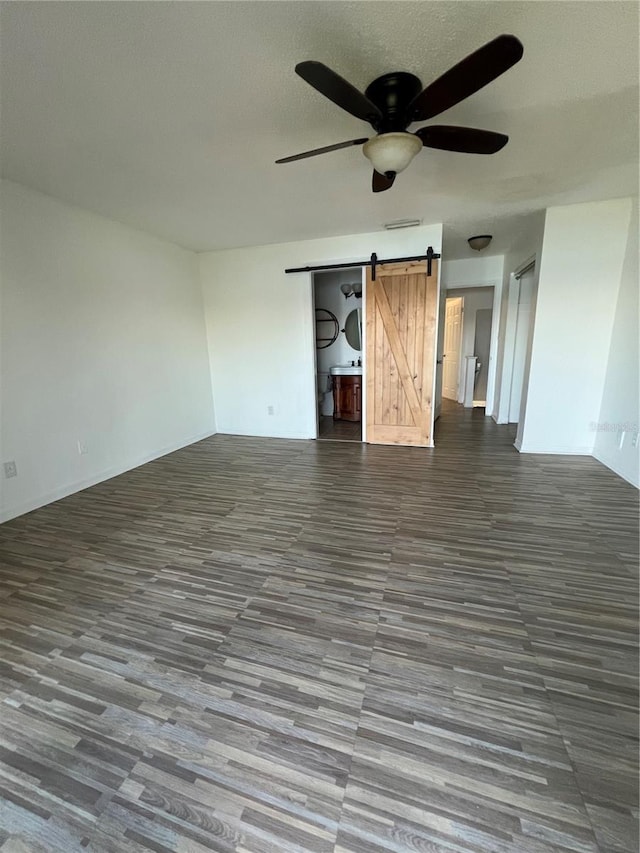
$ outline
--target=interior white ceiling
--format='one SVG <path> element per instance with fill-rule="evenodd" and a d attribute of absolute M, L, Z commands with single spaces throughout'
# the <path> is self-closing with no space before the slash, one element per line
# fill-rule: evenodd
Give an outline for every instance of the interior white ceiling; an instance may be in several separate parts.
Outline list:
<path fill-rule="evenodd" d="M 198 251 L 378 230 L 387 221 L 406 218 L 446 223 L 448 257 L 471 256 L 465 237 L 493 229 L 492 253 L 509 242 L 514 216 L 551 205 L 637 193 L 638 123 L 638 4 L 627 2 L 309 2 L 2 2 L 2 160 L 4 176 Z M 432 122 L 473 125 L 508 133 L 511 141 L 501 153 L 488 157 L 423 150 L 389 192 L 372 195 L 370 165 L 357 147 L 286 165 L 275 166 L 276 158 L 367 134 L 369 126 L 341 111 L 293 74 L 295 64 L 304 59 L 322 60 L 363 90 L 377 75 L 393 70 L 414 71 L 425 85 L 467 54 L 501 32 L 515 33 L 525 45 L 524 60 L 492 84 Z"/>

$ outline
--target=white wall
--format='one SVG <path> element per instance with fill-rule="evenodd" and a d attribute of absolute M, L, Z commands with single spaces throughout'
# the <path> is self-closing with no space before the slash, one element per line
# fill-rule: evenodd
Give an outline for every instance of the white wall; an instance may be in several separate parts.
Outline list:
<path fill-rule="evenodd" d="M 639 368 L 640 359 L 638 319 L 639 315 L 638 224 L 638 202 L 635 198 L 629 232 L 607 364 L 603 394 L 595 438 L 594 456 L 636 487 L 640 487 L 639 458 L 640 444 L 637 440 L 640 416 L 639 387 L 640 383 Z"/>
<path fill-rule="evenodd" d="M 478 254 L 477 257 L 465 259 L 444 260 L 442 264 L 442 286 L 447 289 L 461 287 L 494 286 L 502 281 L 504 260 L 504 255 L 490 255 Z"/>
<path fill-rule="evenodd" d="M 1 215 L 2 347 L 1 374 L 2 420 L 1 443 L 2 461 L 16 460 L 18 477 L 3 480 L 3 503 L 0 517 L 5 520 L 213 433 L 214 422 L 203 308 L 195 255 L 114 222 L 70 206 L 10 182 L 3 182 Z M 79 456 L 77 441 L 83 441 L 88 452 Z"/>
<path fill-rule="evenodd" d="M 439 224 L 403 230 L 378 232 L 206 253 L 199 256 L 204 293 L 210 357 L 218 431 L 225 433 L 311 439 L 316 435 L 316 398 L 314 319 L 310 273 L 285 274 L 285 268 L 364 260 L 375 251 L 380 259 L 423 254 L 429 245 L 440 253 L 443 226 Z M 268 415 L 268 406 L 273 406 L 274 415 Z"/>
<path fill-rule="evenodd" d="M 529 373 L 528 393 L 521 422 L 522 432 L 515 445 L 524 452 L 592 454 L 596 433 L 592 426 L 599 418 L 623 263 L 627 242 L 631 209 L 631 198 L 549 208 L 546 214 Z"/>
<path fill-rule="evenodd" d="M 477 364 L 478 368 L 474 394 L 474 400 L 483 401 L 486 406 L 487 386 L 487 382 L 490 354 L 492 318 L 492 308 L 476 310 L 475 338 L 474 353 L 477 358 Z"/>

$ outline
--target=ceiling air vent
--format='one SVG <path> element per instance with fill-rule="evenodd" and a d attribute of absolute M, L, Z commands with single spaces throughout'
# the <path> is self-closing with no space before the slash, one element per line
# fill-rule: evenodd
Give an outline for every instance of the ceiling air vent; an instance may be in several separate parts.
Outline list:
<path fill-rule="evenodd" d="M 404 220 L 399 220 L 387 223 L 383 227 L 387 230 L 393 230 L 405 228 L 413 227 L 421 225 L 422 220 L 418 219 L 406 219 Z"/>

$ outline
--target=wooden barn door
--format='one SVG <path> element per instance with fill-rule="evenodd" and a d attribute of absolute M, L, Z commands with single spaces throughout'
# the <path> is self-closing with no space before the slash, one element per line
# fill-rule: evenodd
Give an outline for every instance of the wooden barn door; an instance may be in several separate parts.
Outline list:
<path fill-rule="evenodd" d="M 427 276 L 427 262 L 385 265 L 376 268 L 376 281 L 371 281 L 371 269 L 367 268 L 366 311 L 367 344 L 366 359 L 367 393 L 366 406 L 366 438 L 369 443 L 432 446 L 431 437 L 437 302 L 437 262 L 432 261 L 432 275 Z"/>

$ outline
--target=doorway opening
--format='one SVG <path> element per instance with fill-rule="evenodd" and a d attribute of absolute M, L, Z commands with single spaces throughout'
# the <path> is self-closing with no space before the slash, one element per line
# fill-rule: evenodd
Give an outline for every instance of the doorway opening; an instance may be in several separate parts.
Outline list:
<path fill-rule="evenodd" d="M 314 273 L 312 277 L 315 315 L 316 403 L 318 425 L 317 440 L 350 441 L 362 441 L 363 389 L 364 382 L 363 321 L 363 279 L 361 266 L 353 268 Z"/>
<path fill-rule="evenodd" d="M 496 335 L 494 310 L 495 292 L 493 285 L 450 289 L 446 292 L 445 307 L 441 320 L 443 336 L 442 353 L 442 397 L 468 408 L 486 409 Z"/>

